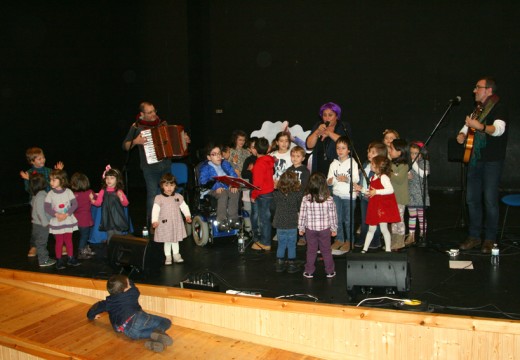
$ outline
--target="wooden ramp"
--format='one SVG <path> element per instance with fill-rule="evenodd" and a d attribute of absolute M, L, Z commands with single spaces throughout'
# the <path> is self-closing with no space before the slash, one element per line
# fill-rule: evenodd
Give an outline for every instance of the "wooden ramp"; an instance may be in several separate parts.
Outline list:
<path fill-rule="evenodd" d="M 174 338 L 175 344 L 161 353 L 154 353 L 144 348 L 144 340 L 135 341 L 113 331 L 107 315 L 98 320 L 91 322 L 85 317 L 93 299 L 81 295 L 59 296 L 61 291 L 35 284 L 28 286 L 22 282 L 3 280 L 0 284 L 0 359 L 9 359 L 157 359 L 162 358 L 177 359 L 316 359 L 316 358 L 243 341 L 236 340 L 174 325 L 168 332 Z"/>

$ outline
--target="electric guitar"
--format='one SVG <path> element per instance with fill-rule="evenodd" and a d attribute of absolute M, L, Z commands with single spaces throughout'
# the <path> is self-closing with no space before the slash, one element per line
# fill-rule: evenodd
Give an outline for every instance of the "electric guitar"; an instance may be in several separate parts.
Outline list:
<path fill-rule="evenodd" d="M 473 147 L 475 134 L 475 129 L 471 128 L 468 127 L 468 130 L 464 145 L 463 163 L 467 164 L 470 160 L 473 151 Z M 478 103 L 475 109 L 470 116 L 471 119 L 478 119 L 478 118 L 481 114 L 483 110 L 483 107 L 481 103 Z"/>

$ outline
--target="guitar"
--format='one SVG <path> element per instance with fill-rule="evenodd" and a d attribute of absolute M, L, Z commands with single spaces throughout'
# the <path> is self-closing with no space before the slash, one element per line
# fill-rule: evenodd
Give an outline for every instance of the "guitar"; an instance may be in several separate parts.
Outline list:
<path fill-rule="evenodd" d="M 472 154 L 474 141 L 475 131 L 476 130 L 472 128 L 468 128 L 468 130 L 464 145 L 463 163 L 467 164 L 470 160 Z M 477 119 L 481 114 L 483 110 L 483 108 L 482 103 L 478 103 L 476 107 L 470 116 L 471 119 Z"/>

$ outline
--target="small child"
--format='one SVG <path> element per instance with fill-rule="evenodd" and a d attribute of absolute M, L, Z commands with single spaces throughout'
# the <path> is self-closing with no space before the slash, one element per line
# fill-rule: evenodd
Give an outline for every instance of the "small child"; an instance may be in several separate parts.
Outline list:
<path fill-rule="evenodd" d="M 187 223 L 192 223 L 191 214 L 188 205 L 185 203 L 182 195 L 175 192 L 176 185 L 175 178 L 172 174 L 168 173 L 161 177 L 160 186 L 162 194 L 156 196 L 152 210 L 152 227 L 155 229 L 154 242 L 164 243 L 165 265 L 172 265 L 172 256 L 175 263 L 181 263 L 184 261 L 181 256 L 179 250 L 179 242 L 183 240 L 187 235 L 183 220 L 181 216 L 181 211 L 185 218 Z"/>
<path fill-rule="evenodd" d="M 399 134 L 396 130 L 392 129 L 385 129 L 383 133 L 383 142 L 387 148 L 388 158 L 391 160 L 389 152 L 390 150 L 390 145 L 392 144 L 393 140 L 400 138 Z"/>
<path fill-rule="evenodd" d="M 105 299 L 94 304 L 87 312 L 87 318 L 92 321 L 100 318 L 102 312 L 108 312 L 111 325 L 116 332 L 123 333 L 130 338 L 135 340 L 142 339 L 149 339 L 144 344 L 146 348 L 155 352 L 161 352 L 168 346 L 173 345 L 173 340 L 166 332 L 171 326 L 171 320 L 160 316 L 149 314 L 142 310 L 138 300 L 140 295 L 139 291 L 132 281 L 129 280 L 127 276 L 119 274 L 110 276 L 107 282 L 107 290 L 110 295 Z"/>
<path fill-rule="evenodd" d="M 405 240 L 405 245 L 410 245 L 416 242 L 415 234 L 417 219 L 419 220 L 419 224 L 422 238 L 425 235 L 427 227 L 426 219 L 424 215 L 425 208 L 430 205 L 430 201 L 428 191 L 428 186 L 424 184 L 430 171 L 430 168 L 427 153 L 423 143 L 418 141 L 415 141 L 410 144 L 410 158 L 413 163 L 412 168 L 408 173 L 409 201 L 408 207 L 409 219 L 409 233 Z"/>
<path fill-rule="evenodd" d="M 56 269 L 60 270 L 66 268 L 62 258 L 62 247 L 65 244 L 69 258 L 68 265 L 73 266 L 81 265 L 73 255 L 72 232 L 78 230 L 77 221 L 74 215 L 77 206 L 77 202 L 72 191 L 68 187 L 68 179 L 66 171 L 56 169 L 51 171 L 50 176 L 50 181 L 51 191 L 46 195 L 44 207 L 47 214 L 51 217 L 49 225 L 49 232 L 53 234 L 56 240 L 55 249 L 57 261 L 56 264 Z"/>
<path fill-rule="evenodd" d="M 231 152 L 231 146 L 226 144 L 224 145 L 222 145 L 221 149 L 222 159 L 227 161 L 230 162 Z"/>
<path fill-rule="evenodd" d="M 92 193 L 90 197 L 93 206 L 101 207 L 101 221 L 98 230 L 107 232 L 107 246 L 111 237 L 115 234 L 121 234 L 129 230 L 129 222 L 125 213 L 125 208 L 130 204 L 124 192 L 124 186 L 121 174 L 119 170 L 111 168 L 108 164 L 102 176 L 102 188 L 96 197 Z"/>
<path fill-rule="evenodd" d="M 286 170 L 289 171 L 295 172 L 298 176 L 301 186 L 301 190 L 304 191 L 308 183 L 310 175 L 309 169 L 303 164 L 306 154 L 305 149 L 300 146 L 295 146 L 290 150 L 292 166 L 291 166 Z M 297 245 L 300 246 L 306 246 L 306 240 L 302 235 L 298 240 Z"/>
<path fill-rule="evenodd" d="M 213 180 L 217 176 L 224 176 L 237 177 L 235 172 L 230 163 L 222 158 L 221 147 L 209 144 L 206 149 L 207 161 L 200 166 L 199 179 L 200 185 L 213 184 L 209 193 L 213 197 L 217 199 L 217 213 L 218 229 L 221 231 L 226 231 L 232 228 L 239 228 L 241 224 L 238 213 L 238 205 L 240 194 L 239 189 L 235 187 L 231 187 L 221 182 Z"/>
<path fill-rule="evenodd" d="M 340 255 L 346 252 L 350 251 L 350 241 L 354 240 L 354 221 L 351 222 L 351 213 L 353 216 L 355 209 L 356 193 L 351 185 L 359 182 L 359 172 L 357 162 L 353 161 L 351 169 L 351 159 L 349 156 L 349 141 L 347 137 L 341 136 L 336 141 L 336 151 L 339 158 L 333 160 L 329 168 L 327 184 L 332 187 L 333 197 L 338 217 L 338 229 L 336 239 L 331 248 L 340 252 L 334 253 Z"/>
<path fill-rule="evenodd" d="M 409 201 L 408 182 L 408 173 L 409 169 L 408 160 L 408 146 L 406 141 L 402 139 L 394 139 L 390 146 L 389 156 L 392 162 L 392 175 L 390 179 L 394 190 L 399 210 L 400 217 L 400 221 L 392 223 L 392 250 L 398 250 L 405 247 L 404 241 L 406 229 L 404 221 L 404 212 Z"/>
<path fill-rule="evenodd" d="M 78 259 L 82 260 L 89 259 L 96 254 L 88 247 L 88 241 L 90 237 L 91 229 L 93 225 L 93 221 L 91 211 L 91 196 L 93 196 L 93 192 L 90 188 L 90 183 L 88 178 L 84 173 L 75 172 L 71 178 L 71 188 L 77 201 L 78 206 L 74 214 L 78 221 L 78 226 L 80 234 L 78 252 Z"/>
<path fill-rule="evenodd" d="M 252 170 L 252 184 L 259 188 L 251 191 L 251 202 L 255 204 L 254 207 L 258 213 L 258 218 L 260 235 L 260 239 L 250 247 L 254 250 L 262 250 L 269 251 L 271 248 L 271 218 L 270 205 L 273 199 L 274 185 L 273 174 L 274 176 L 274 165 L 275 159 L 271 156 L 267 155 L 270 147 L 267 139 L 263 138 L 259 138 L 255 144 L 255 148 L 257 153 L 257 159 Z"/>
<path fill-rule="evenodd" d="M 46 213 L 44 207 L 48 184 L 43 174 L 37 173 L 29 176 L 29 187 L 32 198 L 31 197 L 32 217 L 32 223 L 31 244 L 34 244 L 38 258 L 39 267 L 46 267 L 56 265 L 56 260 L 49 258 L 49 254 L 47 248 L 49 230 L 48 226 L 50 217 Z"/>
<path fill-rule="evenodd" d="M 310 175 L 310 172 L 305 165 L 302 164 L 305 159 L 306 151 L 300 146 L 294 146 L 290 151 L 292 165 L 286 170 L 295 172 L 298 176 L 299 181 L 301 185 L 301 190 L 305 189 L 308 183 Z"/>
<path fill-rule="evenodd" d="M 230 150 L 230 158 L 229 160 L 235 170 L 238 177 L 243 177 L 241 173 L 245 159 L 250 155 L 249 151 L 243 146 L 246 144 L 247 139 L 247 135 L 244 131 L 240 130 L 235 130 L 232 135 L 232 146 Z"/>
<path fill-rule="evenodd" d="M 391 236 L 388 230 L 388 223 L 392 223 L 400 220 L 399 213 L 395 196 L 390 178 L 392 171 L 390 160 L 385 156 L 375 156 L 371 162 L 371 169 L 374 173 L 370 180 L 369 188 L 364 188 L 359 185 L 355 185 L 356 190 L 364 193 L 369 197 L 368 206 L 366 217 L 366 222 L 369 226 L 368 232 L 366 236 L 363 248 L 362 253 L 366 253 L 374 235 L 378 225 L 383 235 L 385 242 L 385 252 L 391 252 Z"/>
<path fill-rule="evenodd" d="M 279 132 L 276 136 L 274 140 L 275 145 L 270 154 L 275 160 L 275 164 L 274 169 L 275 169 L 274 176 L 275 186 L 281 175 L 292 165 L 291 158 L 291 154 L 289 150 L 291 143 L 290 137 L 290 133 L 286 132 Z"/>
<path fill-rule="evenodd" d="M 367 151 L 367 161 L 364 165 L 364 174 L 360 178 L 360 185 L 362 188 L 369 189 L 370 184 L 370 180 L 375 173 L 371 169 L 371 163 L 373 158 L 377 156 L 382 156 L 388 159 L 388 153 L 386 145 L 383 143 L 378 141 L 374 141 L 369 144 Z M 368 230 L 368 226 L 366 222 L 367 208 L 368 208 L 369 198 L 364 192 L 360 192 L 361 226 L 359 239 L 361 242 L 360 244 L 356 242 L 356 246 L 363 247 Z M 381 233 L 378 227 L 376 228 L 374 236 L 369 246 L 372 249 L 376 249 L 380 247 L 380 243 Z M 365 174 L 368 178 L 368 182 L 365 176 Z"/>
<path fill-rule="evenodd" d="M 336 274 L 334 261 L 332 257 L 331 242 L 331 236 L 336 236 L 337 232 L 337 214 L 335 205 L 333 199 L 330 195 L 325 175 L 317 172 L 310 177 L 301 205 L 298 224 L 299 234 L 306 236 L 307 246 L 305 270 L 303 276 L 307 278 L 313 278 L 315 270 L 315 263 L 319 249 L 323 258 L 327 278 L 333 278 Z"/>
<path fill-rule="evenodd" d="M 26 158 L 28 162 L 32 167 L 26 171 L 20 171 L 20 175 L 23 180 L 24 178 L 24 186 L 26 191 L 29 192 L 29 176 L 38 173 L 43 175 L 48 184 L 50 181 L 50 175 L 51 169 L 46 167 L 45 166 L 46 159 L 42 149 L 37 147 L 32 147 L 26 150 Z M 54 169 L 58 169 L 60 170 L 64 168 L 64 164 L 60 161 L 55 164 Z M 48 186 L 46 190 L 49 191 L 50 187 Z"/>
<path fill-rule="evenodd" d="M 277 189 L 274 193 L 273 202 L 273 207 L 275 211 L 272 224 L 276 230 L 278 242 L 277 255 L 276 272 L 282 272 L 286 270 L 285 253 L 287 248 L 287 273 L 294 273 L 298 272 L 299 268 L 296 264 L 296 241 L 298 233 L 298 212 L 300 207 L 303 194 L 298 176 L 295 172 L 290 171 L 286 171 L 280 178 Z"/>

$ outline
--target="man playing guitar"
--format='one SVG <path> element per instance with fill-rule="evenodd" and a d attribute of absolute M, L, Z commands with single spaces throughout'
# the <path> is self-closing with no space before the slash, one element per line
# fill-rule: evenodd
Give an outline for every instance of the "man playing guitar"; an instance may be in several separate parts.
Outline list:
<path fill-rule="evenodd" d="M 468 237 L 460 246 L 460 250 L 468 250 L 481 246 L 481 253 L 489 254 L 497 237 L 499 214 L 499 184 L 506 152 L 508 130 L 506 126 L 507 114 L 505 107 L 496 93 L 496 81 L 490 77 L 483 77 L 477 83 L 473 91 L 477 108 L 472 115 L 466 117 L 465 124 L 457 136 L 457 142 L 462 145 L 473 135 L 470 150 L 467 143 L 464 162 L 469 162 L 467 174 L 467 194 L 466 199 L 469 211 L 469 222 Z M 482 231 L 484 235 L 484 242 L 482 242 Z"/>

